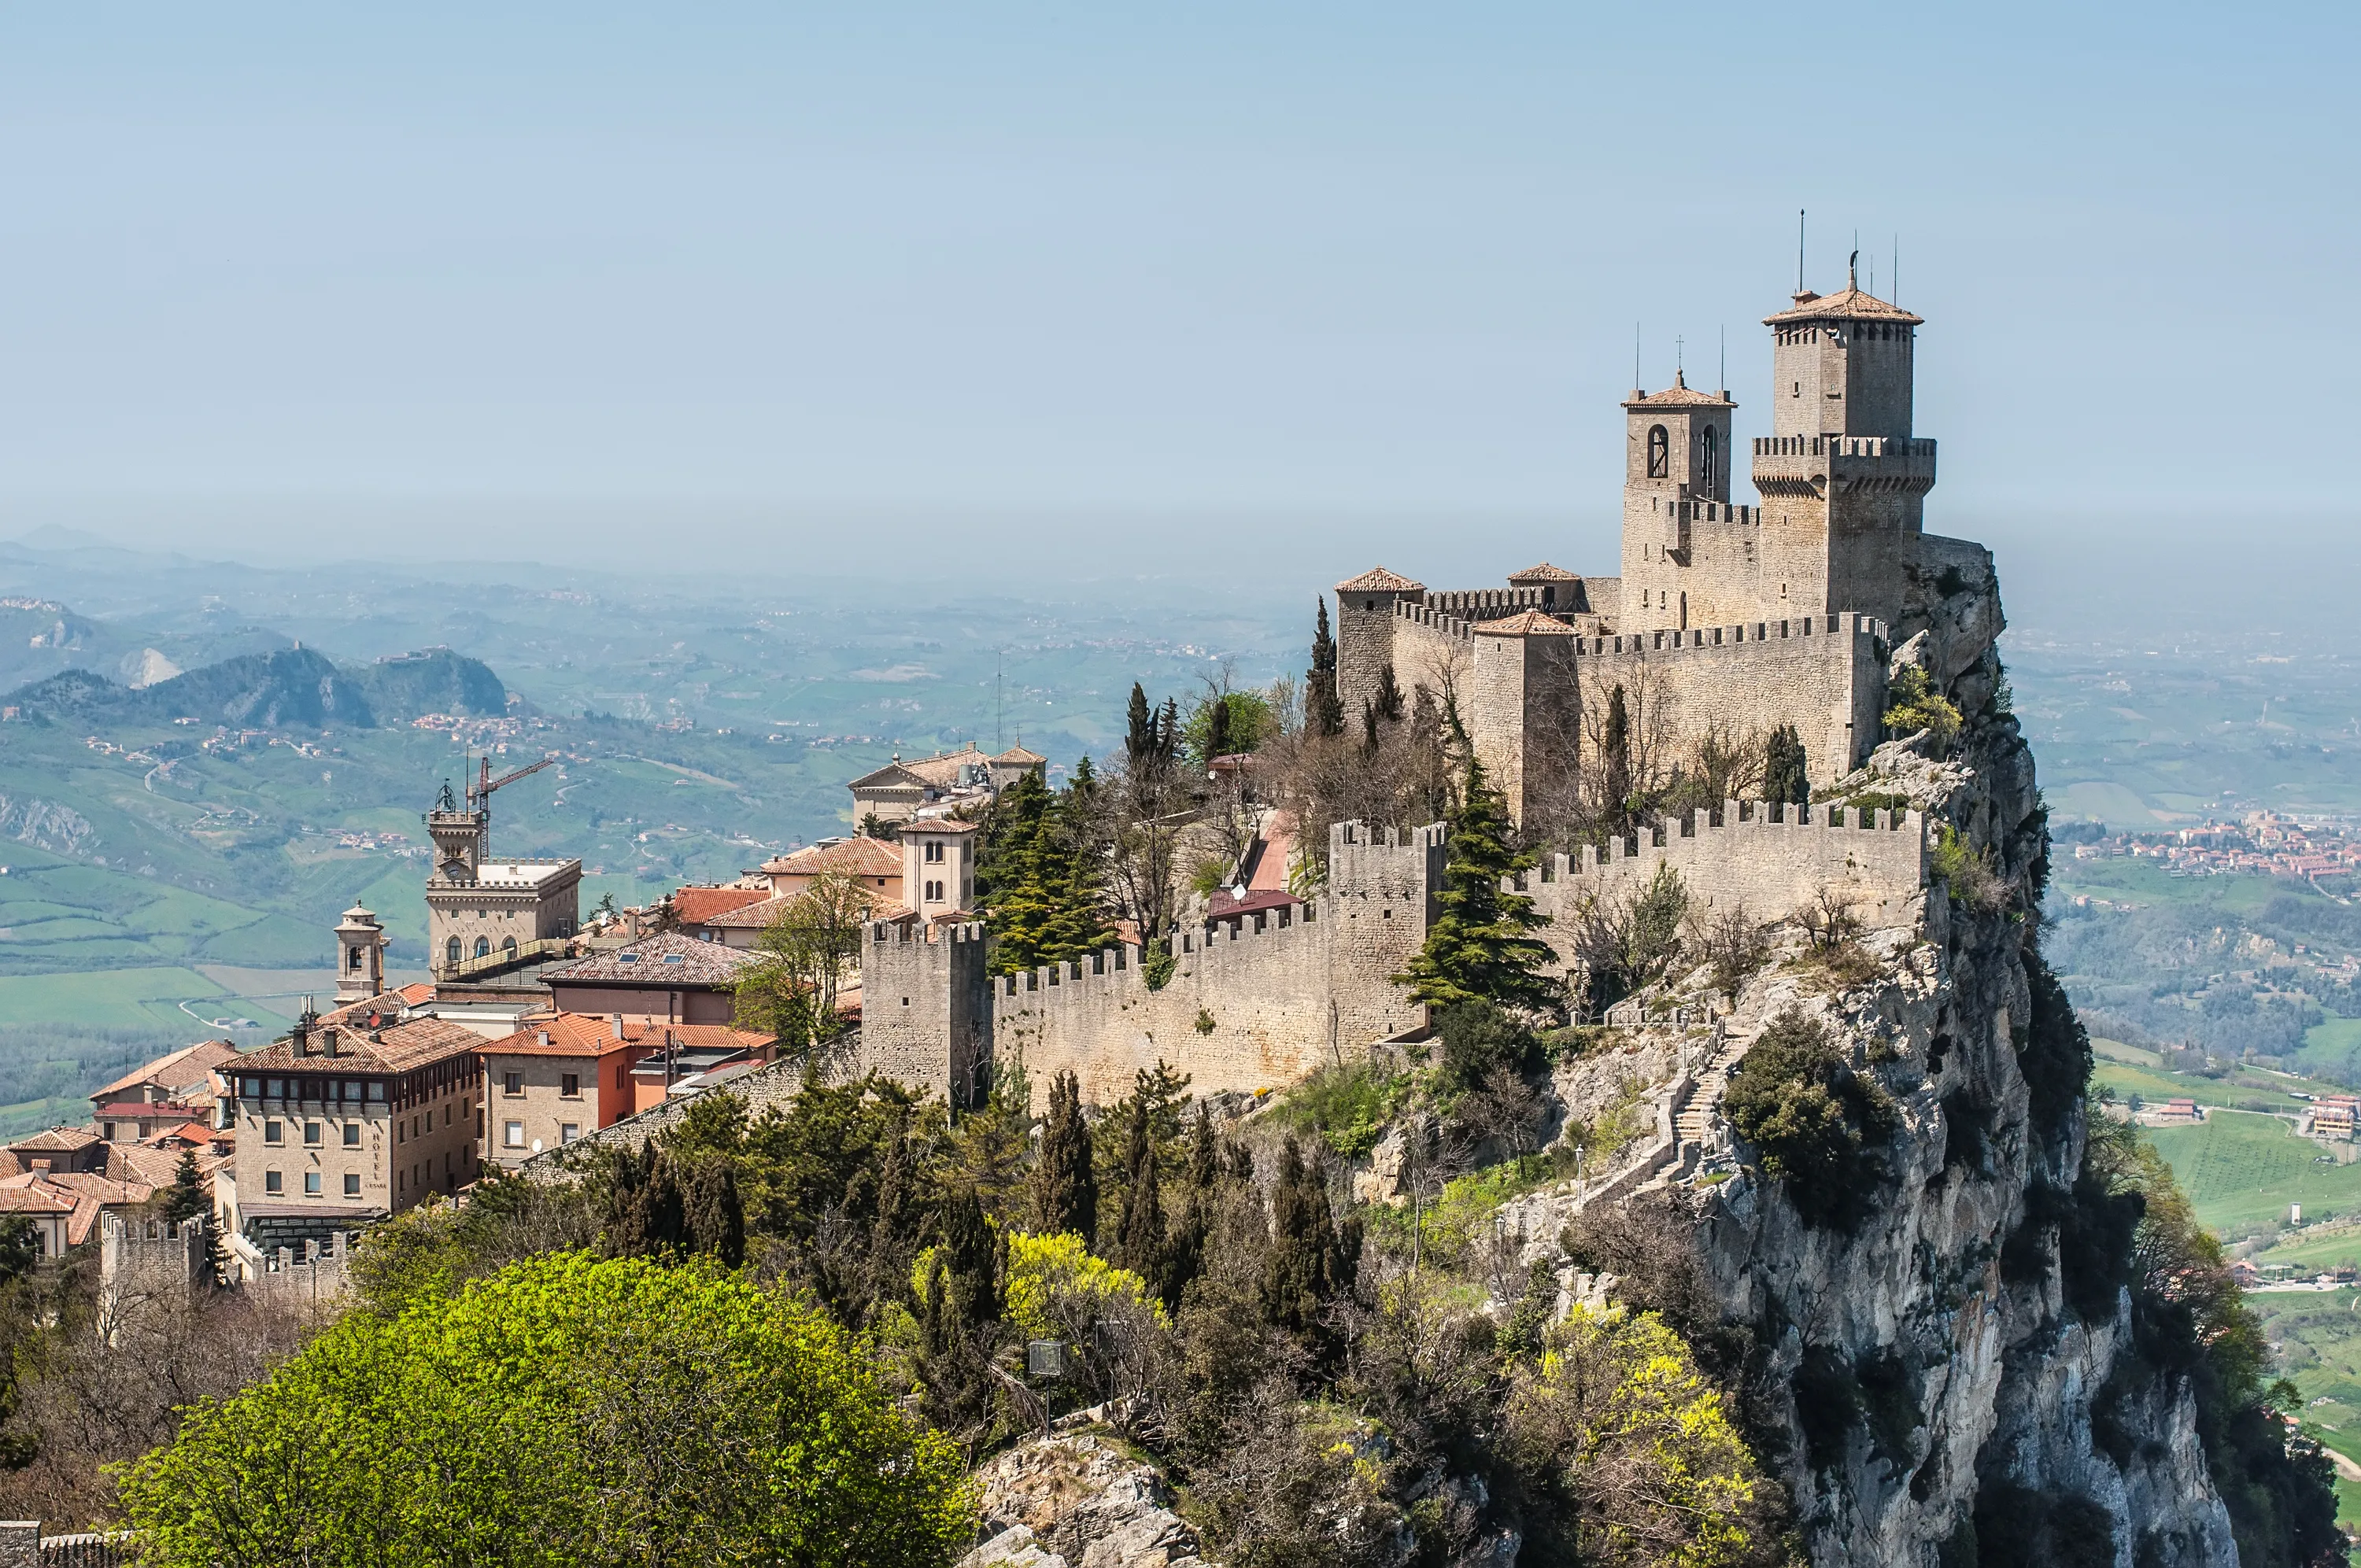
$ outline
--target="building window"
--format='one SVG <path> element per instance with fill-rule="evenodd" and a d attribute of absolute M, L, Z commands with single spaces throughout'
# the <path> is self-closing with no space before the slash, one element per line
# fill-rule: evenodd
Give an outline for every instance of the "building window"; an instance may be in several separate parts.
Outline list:
<path fill-rule="evenodd" d="M 561 1075 L 561 1096 L 566 1098 L 579 1098 L 581 1091 L 579 1074 L 566 1073 Z"/>
<path fill-rule="evenodd" d="M 357 947 L 348 949 L 348 970 L 357 973 L 361 970 L 363 961 L 363 950 Z"/>
<path fill-rule="evenodd" d="M 579 1126 L 576 1124 L 562 1124 L 560 1129 L 560 1143 L 566 1144 L 575 1141 L 579 1135 Z"/>
<path fill-rule="evenodd" d="M 503 1093 L 510 1096 L 517 1096 L 522 1093 L 522 1075 L 518 1072 L 508 1072 L 503 1074 Z"/>
<path fill-rule="evenodd" d="M 1668 430 L 1661 424 L 1651 428 L 1647 439 L 1647 477 L 1659 479 L 1670 477 L 1669 441 Z"/>
<path fill-rule="evenodd" d="M 322 1194 L 322 1173 L 315 1171 L 305 1172 L 303 1190 L 305 1196 L 318 1196 Z"/>
<path fill-rule="evenodd" d="M 474 957 L 480 959 L 489 956 L 491 949 L 489 937 L 479 936 L 476 940 L 474 948 Z"/>
<path fill-rule="evenodd" d="M 521 1148 L 524 1146 L 524 1124 L 520 1121 L 509 1121 L 504 1124 L 504 1146 L 511 1148 Z"/>
<path fill-rule="evenodd" d="M 317 1122 L 305 1122 L 303 1142 L 308 1146 L 320 1146 L 323 1142 L 324 1125 Z"/>
<path fill-rule="evenodd" d="M 358 1122 L 347 1122 L 343 1128 L 343 1142 L 346 1147 L 357 1147 L 360 1146 L 362 1129 Z"/>
<path fill-rule="evenodd" d="M 446 941 L 446 962 L 456 964 L 461 961 L 463 954 L 462 940 L 455 935 Z"/>
<path fill-rule="evenodd" d="M 346 1197 L 358 1197 L 361 1191 L 361 1177 L 356 1173 L 347 1173 L 343 1178 L 343 1190 Z"/>
<path fill-rule="evenodd" d="M 268 1194 L 280 1194 L 283 1192 L 283 1178 L 281 1172 L 273 1168 L 265 1172 L 265 1190 Z"/>
<path fill-rule="evenodd" d="M 283 1123 L 274 1119 L 266 1119 L 263 1124 L 264 1141 L 267 1145 L 279 1146 L 283 1144 L 284 1131 Z"/>
<path fill-rule="evenodd" d="M 502 951 L 505 956 L 512 959 L 517 954 L 518 945 L 515 938 L 511 935 L 504 939 L 502 946 Z"/>
<path fill-rule="evenodd" d="M 1715 488 L 1718 460 L 1718 432 L 1708 425 L 1701 433 L 1700 468 L 1702 487 L 1709 492 Z"/>
<path fill-rule="evenodd" d="M 925 841 L 923 857 L 924 861 L 930 863 L 940 863 L 943 858 L 943 844 L 937 840 Z"/>

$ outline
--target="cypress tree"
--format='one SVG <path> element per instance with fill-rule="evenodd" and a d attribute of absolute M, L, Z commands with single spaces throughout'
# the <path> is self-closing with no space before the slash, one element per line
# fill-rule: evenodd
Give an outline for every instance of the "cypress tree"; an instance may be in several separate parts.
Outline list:
<path fill-rule="evenodd" d="M 1374 705 L 1378 718 L 1389 723 L 1400 723 L 1405 712 L 1405 698 L 1397 680 L 1393 666 L 1389 661 L 1381 670 Z"/>
<path fill-rule="evenodd" d="M 1128 703 L 1126 719 L 1126 757 L 1130 769 L 1137 770 L 1155 754 L 1157 735 L 1154 710 L 1150 706 L 1139 683 L 1135 681 Z"/>
<path fill-rule="evenodd" d="M 1205 761 L 1209 762 L 1214 758 L 1227 754 L 1231 750 L 1230 698 L 1225 693 L 1213 697 L 1211 701 L 1208 721 Z"/>
<path fill-rule="evenodd" d="M 1306 689 L 1305 716 L 1307 729 L 1321 736 L 1334 736 L 1344 733 L 1345 713 L 1337 685 L 1338 653 L 1331 630 L 1324 596 L 1318 599 L 1315 630 Z"/>
<path fill-rule="evenodd" d="M 1631 727 L 1624 687 L 1619 684 L 1612 689 L 1601 744 L 1602 788 L 1609 830 L 1618 835 L 1627 832 L 1631 825 L 1630 800 L 1631 783 Z"/>
<path fill-rule="evenodd" d="M 1773 731 L 1766 747 L 1763 796 L 1769 804 L 1808 804 L 1810 794 L 1806 752 L 1798 733 L 1792 724 L 1782 724 Z"/>
<path fill-rule="evenodd" d="M 1180 722 L 1176 696 L 1168 696 L 1160 713 L 1156 749 L 1156 760 L 1162 764 L 1169 765 L 1179 758 L 1180 744 Z"/>
<path fill-rule="evenodd" d="M 1148 1097 L 1137 1093 L 1132 1098 L 1126 1160 L 1127 1184 L 1125 1192 L 1118 1238 L 1118 1261 L 1160 1291 L 1168 1268 L 1165 1225 L 1160 1204 L 1160 1182 Z"/>
<path fill-rule="evenodd" d="M 715 1257 L 726 1267 L 736 1268 L 743 1263 L 745 1255 L 744 1216 L 733 1162 L 724 1157 L 704 1160 L 692 1168 L 684 1188 L 685 1230 L 689 1251 Z"/>
<path fill-rule="evenodd" d="M 1363 712 L 1364 751 L 1366 755 L 1374 759 L 1379 748 L 1378 712 L 1374 701 L 1365 700 Z"/>
<path fill-rule="evenodd" d="M 1072 1233 L 1081 1236 L 1086 1246 L 1095 1249 L 1098 1192 L 1093 1166 L 1092 1135 L 1080 1106 L 1078 1083 L 1073 1074 L 1060 1071 L 1052 1080 L 1039 1155 L 1030 1179 L 1036 1223 L 1043 1234 Z"/>
<path fill-rule="evenodd" d="M 1471 751 L 1467 761 L 1461 803 L 1452 823 L 1444 888 L 1435 896 L 1440 911 L 1421 950 L 1395 981 L 1410 985 L 1413 1000 L 1433 1007 L 1447 1007 L 1478 998 L 1500 1004 L 1541 1010 L 1557 1004 L 1561 985 L 1540 971 L 1554 959 L 1549 947 L 1532 934 L 1549 924 L 1528 895 L 1502 890 L 1503 880 L 1535 866 L 1538 856 L 1511 848 L 1506 806 Z"/>
<path fill-rule="evenodd" d="M 1307 1165 L 1298 1141 L 1290 1135 L 1283 1146 L 1280 1165 L 1271 1193 L 1272 1241 L 1264 1259 L 1263 1306 L 1268 1321 L 1295 1333 L 1304 1333 L 1317 1328 L 1322 1306 L 1334 1296 L 1342 1281 L 1338 1277 L 1342 1256 L 1323 1179 L 1316 1164 Z"/>

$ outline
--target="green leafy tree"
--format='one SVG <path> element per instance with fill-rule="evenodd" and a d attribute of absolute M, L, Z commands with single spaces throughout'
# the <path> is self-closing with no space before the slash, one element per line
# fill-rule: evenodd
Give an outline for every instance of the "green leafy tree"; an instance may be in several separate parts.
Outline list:
<path fill-rule="evenodd" d="M 706 1271 L 555 1253 L 522 1261 L 450 1298 L 425 1298 L 398 1316 L 350 1312 L 258 1387 L 190 1409 L 176 1440 L 123 1472 L 121 1497 L 148 1563 L 161 1568 L 277 1568 L 291 1563 L 634 1564 L 668 1562 L 780 1562 L 826 1568 L 933 1568 L 966 1546 L 974 1527 L 955 1448 L 898 1411 L 858 1341 L 788 1297 Z"/>
<path fill-rule="evenodd" d="M 739 1027 L 775 1036 L 785 1055 L 808 1055 L 847 1026 L 836 1009 L 840 989 L 857 968 L 863 926 L 874 907 L 874 895 L 854 877 L 842 872 L 822 872 L 756 937 L 756 960 L 734 985 L 734 1020 Z"/>
<path fill-rule="evenodd" d="M 1099 1192 L 1094 1172 L 1092 1133 L 1082 1113 L 1077 1080 L 1070 1071 L 1053 1077 L 1038 1154 L 1030 1179 L 1035 1223 L 1040 1234 L 1070 1233 L 1080 1235 L 1086 1245 L 1095 1246 Z"/>
<path fill-rule="evenodd" d="M 1764 770 L 1763 798 L 1768 803 L 1781 805 L 1807 805 L 1810 794 L 1806 751 L 1798 732 L 1792 724 L 1782 724 L 1773 729 L 1766 744 Z"/>
<path fill-rule="evenodd" d="M 1854 1072 L 1819 1022 L 1792 1009 L 1773 1019 L 1743 1055 L 1724 1095 L 1724 1108 L 1739 1135 L 1754 1147 L 1764 1174 L 1785 1182 L 1789 1199 L 1808 1222 L 1849 1225 L 1859 1221 L 1877 1186 L 1874 1151 L 1889 1140 L 1899 1121 L 1893 1101 L 1876 1082 Z"/>
<path fill-rule="evenodd" d="M 1560 983 L 1542 972 L 1554 959 L 1548 946 L 1532 934 L 1550 924 L 1528 895 L 1502 890 L 1503 880 L 1535 866 L 1537 855 L 1511 848 L 1511 828 L 1501 797 L 1489 785 L 1481 764 L 1471 753 L 1466 760 L 1462 798 L 1452 823 L 1444 887 L 1436 896 L 1440 911 L 1421 950 L 1396 981 L 1409 986 L 1413 999 L 1434 1008 L 1478 1000 L 1536 1010 L 1553 1009 L 1563 997 Z"/>

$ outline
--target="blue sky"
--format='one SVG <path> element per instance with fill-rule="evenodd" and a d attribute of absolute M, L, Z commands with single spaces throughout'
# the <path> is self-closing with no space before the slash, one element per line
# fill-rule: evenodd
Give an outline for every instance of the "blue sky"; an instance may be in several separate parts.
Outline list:
<path fill-rule="evenodd" d="M 55 521 L 224 553 L 415 554 L 428 540 L 499 533 L 607 563 L 687 533 L 759 566 L 824 571 L 880 554 L 950 566 L 1025 553 L 1061 569 L 1342 572 L 1366 561 L 1473 580 L 1545 553 L 1576 568 L 1608 568 L 1635 323 L 1649 385 L 1669 379 L 1678 334 L 1696 383 L 1714 378 L 1722 334 L 1745 434 L 1768 373 L 1763 316 L 1794 283 L 1795 210 L 1811 211 L 1807 282 L 1837 287 L 1856 229 L 1880 284 L 1922 315 L 1918 428 L 1945 444 L 1928 526 L 2012 546 L 2055 576 L 2083 541 L 2163 573 L 2285 570 L 2257 530 L 2309 542 L 2299 595 L 2354 584 L 2348 441 L 2355 420 L 2353 10 L 2322 5 L 1994 5 L 1839 12 L 1572 5 L 144 6 L 0 7 L 0 536 Z"/>

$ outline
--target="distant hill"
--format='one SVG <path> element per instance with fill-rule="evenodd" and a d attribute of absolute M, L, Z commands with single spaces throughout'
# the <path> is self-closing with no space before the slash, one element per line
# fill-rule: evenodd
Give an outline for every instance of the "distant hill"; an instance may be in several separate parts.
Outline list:
<path fill-rule="evenodd" d="M 78 614 L 58 601 L 22 596 L 0 597 L 0 686 L 16 686 L 68 670 L 93 671 L 131 686 L 145 686 L 200 666 L 243 654 L 291 648 L 289 636 L 264 627 L 233 624 L 199 631 L 173 630 L 126 622 L 98 620 Z"/>
<path fill-rule="evenodd" d="M 339 666 L 315 650 L 299 648 L 233 657 L 140 687 L 125 685 L 86 670 L 71 670 L 21 687 L 5 699 L 30 719 L 63 722 L 103 718 L 115 722 L 166 722 L 183 718 L 236 728 L 375 728 L 436 712 L 489 717 L 507 712 L 506 688 L 487 665 L 445 648 L 367 665 Z"/>

